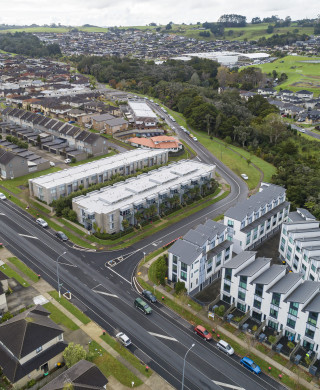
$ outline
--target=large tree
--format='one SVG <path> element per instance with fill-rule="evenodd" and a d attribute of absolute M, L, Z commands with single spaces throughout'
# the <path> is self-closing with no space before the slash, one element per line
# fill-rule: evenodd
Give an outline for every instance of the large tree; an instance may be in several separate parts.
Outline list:
<path fill-rule="evenodd" d="M 79 361 L 86 358 L 86 352 L 83 347 L 79 344 L 75 344 L 72 342 L 68 344 L 63 353 L 63 357 L 68 368 L 72 367 L 75 364 Z"/>

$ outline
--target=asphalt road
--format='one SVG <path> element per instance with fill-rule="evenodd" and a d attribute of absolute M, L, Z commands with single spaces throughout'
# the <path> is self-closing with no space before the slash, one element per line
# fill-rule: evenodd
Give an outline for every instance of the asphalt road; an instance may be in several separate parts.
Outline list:
<path fill-rule="evenodd" d="M 188 355 L 185 376 L 185 389 L 224 389 L 213 381 L 239 387 L 247 390 L 266 389 L 283 389 L 282 385 L 272 380 L 267 375 L 255 376 L 239 365 L 240 357 L 228 357 L 218 351 L 214 343 L 207 343 L 194 334 L 190 324 L 161 304 L 152 305 L 153 313 L 147 316 L 135 308 L 133 303 L 138 294 L 132 287 L 131 282 L 104 265 L 100 258 L 95 262 L 95 254 L 73 249 L 71 243 L 64 243 L 58 240 L 50 229 L 44 229 L 35 223 L 34 219 L 9 201 L 1 201 L 0 206 L 0 237 L 3 244 L 18 257 L 54 286 L 57 286 L 56 269 L 58 256 L 67 251 L 59 260 L 59 272 L 62 292 L 72 291 L 74 303 L 100 325 L 113 335 L 120 331 L 125 332 L 133 340 L 132 352 L 161 375 L 176 388 L 181 387 L 181 378 L 183 358 L 188 348 L 194 343 L 195 345 Z"/>

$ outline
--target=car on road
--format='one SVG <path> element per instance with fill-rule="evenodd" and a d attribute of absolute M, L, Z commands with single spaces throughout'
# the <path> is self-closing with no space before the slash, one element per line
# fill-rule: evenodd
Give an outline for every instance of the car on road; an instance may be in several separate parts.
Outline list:
<path fill-rule="evenodd" d="M 71 159 L 68 158 L 64 160 L 64 163 L 68 164 L 71 163 Z"/>
<path fill-rule="evenodd" d="M 36 218 L 36 223 L 37 223 L 41 226 L 45 228 L 48 227 L 48 223 L 43 219 L 42 218 L 38 218 L 37 220 Z"/>
<path fill-rule="evenodd" d="M 55 167 L 55 163 L 51 161 L 50 160 L 50 165 L 51 167 Z"/>
<path fill-rule="evenodd" d="M 245 180 L 248 180 L 248 176 L 247 175 L 243 173 L 242 175 L 241 173 L 241 177 Z"/>
<path fill-rule="evenodd" d="M 240 362 L 241 365 L 245 367 L 251 371 L 256 374 L 260 374 L 261 372 L 261 368 L 256 364 L 255 364 L 253 360 L 247 357 L 243 357 Z"/>
<path fill-rule="evenodd" d="M 156 303 L 157 301 L 156 297 L 149 291 L 147 290 L 143 290 L 142 293 L 143 296 L 148 300 L 153 303 Z"/>
<path fill-rule="evenodd" d="M 135 307 L 139 309 L 146 314 L 151 314 L 152 312 L 152 310 L 150 306 L 144 301 L 140 298 L 136 298 L 134 302 Z"/>
<path fill-rule="evenodd" d="M 203 338 L 207 341 L 213 340 L 212 339 L 212 334 L 206 330 L 206 328 L 200 325 L 198 325 L 194 328 L 194 332 Z"/>
<path fill-rule="evenodd" d="M 223 340 L 220 340 L 217 344 L 217 348 L 222 351 L 229 355 L 230 355 L 234 354 L 234 350 L 228 343 Z"/>
<path fill-rule="evenodd" d="M 0 193 L 0 200 L 6 200 L 7 199 L 5 195 L 2 193 Z"/>
<path fill-rule="evenodd" d="M 122 344 L 126 347 L 128 347 L 131 343 L 131 341 L 127 335 L 122 332 L 121 332 L 117 334 L 116 337 L 121 344 Z"/>
<path fill-rule="evenodd" d="M 56 236 L 63 241 L 67 241 L 68 239 L 68 238 L 62 231 L 58 231 L 57 233 L 56 231 Z"/>
<path fill-rule="evenodd" d="M 194 141 L 198 141 L 197 137 L 194 136 L 193 139 Z"/>

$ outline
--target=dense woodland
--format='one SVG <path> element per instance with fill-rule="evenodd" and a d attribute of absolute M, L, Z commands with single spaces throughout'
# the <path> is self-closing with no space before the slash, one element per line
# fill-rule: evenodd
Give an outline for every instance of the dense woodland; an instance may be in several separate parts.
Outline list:
<path fill-rule="evenodd" d="M 44 45 L 39 39 L 39 38 L 29 33 L 21 32 L 16 32 L 14 33 L 0 34 L 0 49 L 4 51 L 32 57 L 38 57 L 57 56 L 61 55 L 61 51 L 58 44 L 54 44 Z"/>
<path fill-rule="evenodd" d="M 273 178 L 273 182 L 285 186 L 293 208 L 298 207 L 306 207 L 320 219 L 320 164 L 319 143 L 301 137 L 284 123 L 276 108 L 268 103 L 266 99 L 258 95 L 246 101 L 240 98 L 238 88 L 245 86 L 253 88 L 266 83 L 266 77 L 257 68 L 247 68 L 240 71 L 231 71 L 219 66 L 216 62 L 195 58 L 188 62 L 178 61 L 168 61 L 160 65 L 149 62 L 124 58 L 79 57 L 72 60 L 77 62 L 79 72 L 93 75 L 101 82 L 108 82 L 114 88 L 135 92 L 158 98 L 167 106 L 183 114 L 191 128 L 205 132 L 211 137 L 217 137 L 228 143 L 240 146 L 278 167 L 277 173 Z M 217 90 L 217 86 L 225 86 L 224 92 L 219 94 Z"/>

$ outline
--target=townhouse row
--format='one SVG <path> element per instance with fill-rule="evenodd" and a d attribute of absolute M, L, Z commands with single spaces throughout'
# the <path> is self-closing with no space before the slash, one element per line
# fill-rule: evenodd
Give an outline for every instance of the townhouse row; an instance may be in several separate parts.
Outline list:
<path fill-rule="evenodd" d="M 220 299 L 228 303 L 232 304 L 244 314 L 249 312 L 252 318 L 289 339 L 299 344 L 307 350 L 314 351 L 319 358 L 320 352 L 319 346 L 320 342 L 320 282 L 304 280 L 302 273 L 287 272 L 285 265 L 271 265 L 271 259 L 267 258 L 256 257 L 256 251 L 244 251 L 225 263 L 222 269 Z"/>

